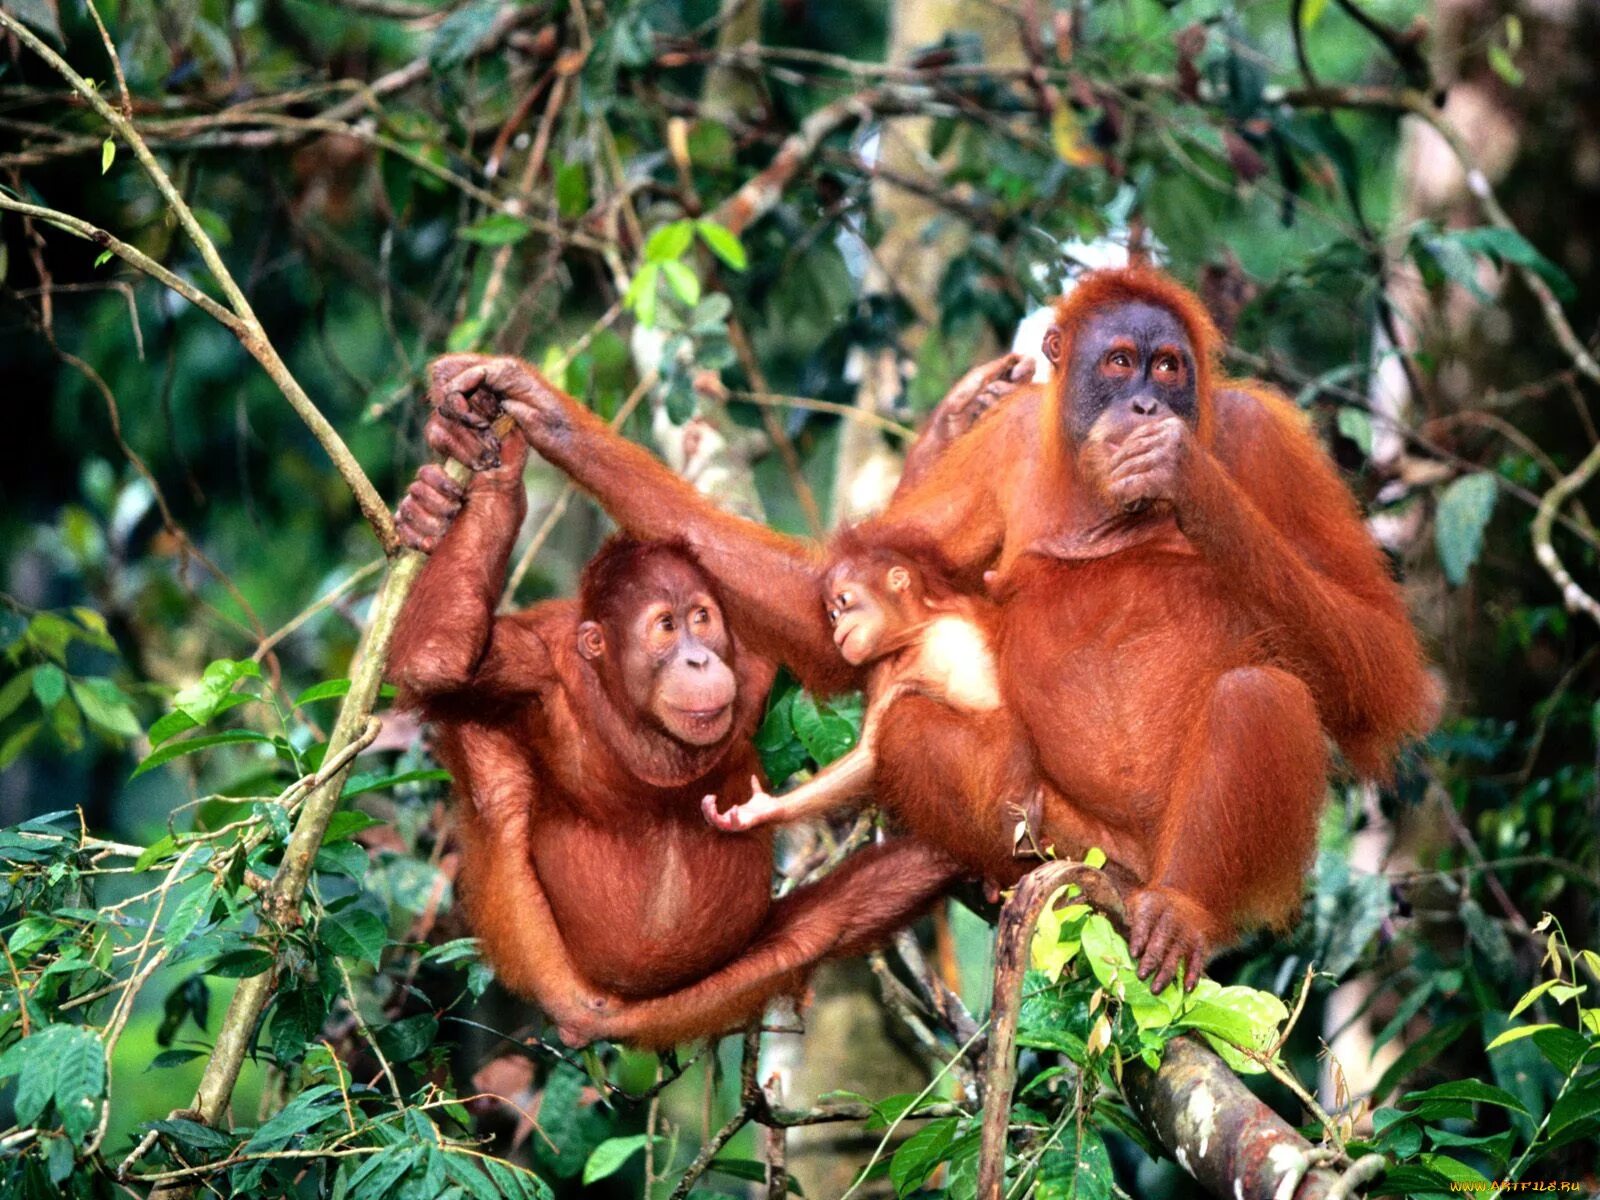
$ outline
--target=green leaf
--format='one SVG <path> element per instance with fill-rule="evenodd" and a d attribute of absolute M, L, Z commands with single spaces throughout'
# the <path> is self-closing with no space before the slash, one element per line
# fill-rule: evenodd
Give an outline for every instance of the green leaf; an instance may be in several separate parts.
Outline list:
<path fill-rule="evenodd" d="M 716 256 L 735 271 L 744 271 L 748 264 L 747 254 L 738 236 L 723 226 L 707 219 L 697 221 L 695 227 L 700 237 Z"/>
<path fill-rule="evenodd" d="M 583 162 L 564 162 L 555 170 L 555 192 L 560 217 L 564 220 L 573 220 L 583 215 L 590 206 L 590 192 L 586 168 Z"/>
<path fill-rule="evenodd" d="M 20 727 L 7 737 L 4 743 L 0 743 L 0 769 L 10 765 L 27 747 L 43 728 L 41 721 L 32 721 Z"/>
<path fill-rule="evenodd" d="M 1553 978 L 1544 981 L 1527 991 L 1518 1001 L 1509 1013 L 1507 1018 L 1514 1018 L 1536 1001 L 1539 997 L 1559 984 L 1559 979 Z"/>
<path fill-rule="evenodd" d="M 223 745 L 246 743 L 273 743 L 274 739 L 265 734 L 250 730 L 227 730 L 221 732 L 168 743 L 155 750 L 136 767 L 130 778 L 135 778 L 176 758 Z"/>
<path fill-rule="evenodd" d="M 79 629 L 71 623 L 56 614 L 45 612 L 35 615 L 29 622 L 25 635 L 29 643 L 42 654 L 59 663 L 63 663 L 67 645 L 81 636 Z"/>
<path fill-rule="evenodd" d="M 456 9 L 440 23 L 429 46 L 428 55 L 430 64 L 436 72 L 448 71 L 467 61 L 492 30 L 500 7 L 500 0 L 473 0 L 473 2 Z"/>
<path fill-rule="evenodd" d="M 660 267 L 654 263 L 648 263 L 642 266 L 631 282 L 625 297 L 625 305 L 633 310 L 640 325 L 650 329 L 654 326 L 657 300 L 656 290 Z"/>
<path fill-rule="evenodd" d="M 1431 1153 L 1421 1155 L 1421 1160 L 1426 1166 L 1442 1175 L 1452 1183 L 1481 1185 L 1487 1182 L 1482 1174 L 1451 1156 Z"/>
<path fill-rule="evenodd" d="M 297 708 L 306 704 L 326 699 L 342 697 L 348 694 L 350 683 L 348 677 L 321 681 L 306 688 L 293 699 L 292 706 Z"/>
<path fill-rule="evenodd" d="M 339 1088 L 333 1085 L 319 1085 L 298 1094 L 285 1107 L 259 1127 L 243 1147 L 246 1152 L 279 1150 L 286 1147 L 298 1136 L 331 1119 L 344 1120 L 345 1111 Z"/>
<path fill-rule="evenodd" d="M 111 679 L 103 677 L 85 677 L 71 679 L 72 695 L 87 719 L 95 725 L 113 734 L 126 738 L 136 738 L 143 730 L 131 707 L 131 700 Z"/>
<path fill-rule="evenodd" d="M 691 307 L 698 303 L 701 293 L 701 283 L 692 269 L 681 261 L 672 260 L 661 263 L 662 272 L 673 291 L 684 304 Z"/>
<path fill-rule="evenodd" d="M 396 1183 L 409 1172 L 425 1149 L 421 1146 L 408 1143 L 389 1147 L 369 1157 L 351 1170 L 345 1192 L 348 1196 L 377 1198 L 390 1194 Z"/>
<path fill-rule="evenodd" d="M 117 648 L 114 640 L 111 636 L 104 616 L 95 610 L 86 606 L 75 606 L 70 610 L 88 635 L 83 639 L 109 652 L 115 652 Z"/>
<path fill-rule="evenodd" d="M 532 233 L 532 226 L 525 221 L 508 213 L 497 212 L 488 215 L 468 226 L 464 226 L 457 231 L 457 236 L 463 240 L 491 247 L 510 245 L 521 241 Z"/>
<path fill-rule="evenodd" d="M 114 139 L 108 136 L 102 143 L 101 154 L 101 165 L 102 175 L 108 173 L 115 160 L 116 148 Z"/>
<path fill-rule="evenodd" d="M 1558 1028 L 1553 1024 L 1547 1023 L 1514 1027 L 1506 1030 L 1496 1037 L 1485 1047 L 1486 1051 L 1491 1051 L 1505 1045 L 1533 1035 L 1543 1030 Z"/>
<path fill-rule="evenodd" d="M 959 1118 L 950 1117 L 931 1121 L 901 1144 L 891 1159 L 889 1174 L 897 1196 L 903 1197 L 917 1189 L 934 1169 L 948 1158 L 959 1127 Z"/>
<path fill-rule="evenodd" d="M 136 873 L 147 870 L 158 861 L 172 853 L 177 846 L 174 837 L 170 834 L 164 836 L 142 851 L 135 861 L 132 869 Z"/>
<path fill-rule="evenodd" d="M 807 692 L 801 691 L 796 694 L 792 702 L 790 716 L 795 734 L 816 762 L 823 766 L 842 756 L 856 744 L 859 721 L 855 702 L 842 698 L 819 702 Z"/>
<path fill-rule="evenodd" d="M 1589 1086 L 1571 1090 L 1552 1107 L 1547 1128 L 1548 1136 L 1555 1138 L 1570 1128 L 1591 1120 L 1600 1119 L 1600 1085 L 1595 1084 L 1595 1077 L 1591 1075 Z"/>
<path fill-rule="evenodd" d="M 1460 1018 L 1430 1030 L 1405 1049 L 1402 1053 L 1386 1070 L 1371 1094 L 1377 1096 L 1386 1096 L 1393 1092 L 1401 1082 L 1420 1066 L 1435 1059 L 1469 1029 L 1476 1026 L 1477 1018 L 1468 1016 Z"/>
<path fill-rule="evenodd" d="M 61 668 L 51 663 L 45 663 L 36 667 L 32 673 L 32 686 L 34 694 L 41 706 L 48 711 L 67 693 L 67 676 Z"/>
<path fill-rule="evenodd" d="M 208 1056 L 207 1051 L 195 1049 L 171 1049 L 159 1052 L 145 1069 L 147 1071 L 168 1069 L 185 1064 L 199 1058 Z"/>
<path fill-rule="evenodd" d="M 349 908 L 326 916 L 319 927 L 320 936 L 329 949 L 339 956 L 377 963 L 387 941 L 387 929 L 383 921 L 371 912 L 364 909 Z"/>
<path fill-rule="evenodd" d="M 1511 1094 L 1499 1088 L 1473 1080 L 1461 1080 L 1441 1084 L 1425 1090 L 1408 1093 L 1402 1098 L 1404 1102 L 1418 1104 L 1442 1100 L 1462 1100 L 1493 1105 L 1526 1114 L 1528 1110 Z"/>
<path fill-rule="evenodd" d="M 438 1031 L 438 1020 L 430 1013 L 420 1013 L 380 1027 L 375 1031 L 380 1047 L 392 1062 L 410 1063 L 420 1058 L 433 1043 Z"/>
<path fill-rule="evenodd" d="M 719 1157 L 709 1163 L 708 1170 L 748 1182 L 765 1183 L 768 1176 L 768 1168 L 766 1163 L 750 1159 Z M 802 1195 L 799 1184 L 791 1177 L 786 1177 L 786 1190 L 796 1195 Z"/>
<path fill-rule="evenodd" d="M 1525 80 L 1524 73 L 1516 65 L 1509 51 L 1499 44 L 1491 43 L 1487 48 L 1487 59 L 1491 67 L 1500 78 L 1512 87 L 1521 87 Z"/>
<path fill-rule="evenodd" d="M 57 1026 L 72 1031 L 60 1039 L 62 1045 L 56 1050 L 57 1064 L 55 1106 L 64 1127 L 74 1142 L 81 1145 L 86 1136 L 98 1124 L 99 1104 L 105 1092 L 106 1078 L 105 1047 L 97 1033 L 86 1028 Z"/>
<path fill-rule="evenodd" d="M 355 810 L 340 810 L 332 814 L 324 834 L 323 846 L 347 838 L 361 831 L 384 823 L 366 813 Z"/>
<path fill-rule="evenodd" d="M 54 937 L 65 930 L 66 926 L 52 916 L 29 916 L 18 922 L 7 940 L 7 949 L 13 959 L 26 958 Z"/>
<path fill-rule="evenodd" d="M 224 704 L 240 681 L 260 677 L 260 665 L 252 660 L 219 659 L 208 664 L 199 680 L 179 691 L 173 701 L 174 709 L 184 713 L 197 725 L 205 725 L 223 710 Z"/>
<path fill-rule="evenodd" d="M 163 931 L 163 939 L 168 946 L 180 946 L 209 915 L 214 897 L 211 882 L 205 882 L 186 895 L 172 911 Z"/>
<path fill-rule="evenodd" d="M 1547 258 L 1520 233 L 1515 230 L 1496 227 L 1482 227 L 1473 229 L 1451 231 L 1445 235 L 1470 251 L 1487 256 L 1497 262 L 1513 264 L 1528 269 L 1545 281 L 1562 302 L 1571 302 L 1577 298 L 1577 290 L 1573 282 L 1560 267 Z"/>
<path fill-rule="evenodd" d="M 1201 1031 L 1235 1071 L 1258 1074 L 1266 1068 L 1252 1056 L 1234 1051 L 1266 1052 L 1272 1048 L 1289 1013 L 1279 998 L 1270 993 L 1239 985 L 1224 987 L 1208 979 L 1201 979 L 1194 991 L 1183 1001 L 1184 1007 L 1176 1021 L 1178 1026 Z"/>
<path fill-rule="evenodd" d="M 582 1173 L 582 1182 L 586 1186 L 615 1173 L 630 1159 L 644 1148 L 649 1139 L 648 1135 L 638 1134 L 629 1136 L 609 1138 L 602 1142 L 592 1151 L 584 1165 Z M 658 1142 L 665 1142 L 665 1138 L 658 1137 Z"/>
<path fill-rule="evenodd" d="M 1115 1193 L 1114 1176 L 1108 1150 L 1100 1133 L 1085 1123 L 1080 1140 L 1077 1125 L 1069 1121 L 1057 1145 L 1043 1154 L 1039 1166 L 1037 1200 L 1109 1200 Z"/>
<path fill-rule="evenodd" d="M 0 1059 L 0 1080 L 17 1075 L 17 1091 L 14 1103 L 16 1119 L 26 1125 L 36 1124 L 52 1100 L 63 1127 L 77 1145 L 97 1123 L 106 1080 L 104 1045 L 96 1031 L 80 1026 L 52 1023 L 14 1044 Z"/>
<path fill-rule="evenodd" d="M 692 245 L 694 234 L 694 224 L 687 220 L 679 220 L 660 227 L 649 236 L 644 247 L 644 259 L 647 264 L 658 264 L 681 259 Z"/>
<path fill-rule="evenodd" d="M 447 349 L 453 353 L 473 352 L 480 344 L 486 331 L 486 322 L 484 318 L 474 316 L 466 319 L 455 325 L 447 336 Z"/>
<path fill-rule="evenodd" d="M 177 1144 L 190 1150 L 203 1152 L 231 1149 L 235 1139 L 227 1134 L 212 1127 L 187 1118 L 168 1118 L 147 1123 L 143 1128 L 158 1131 L 172 1138 Z"/>
<path fill-rule="evenodd" d="M 1336 421 L 1339 433 L 1354 442 L 1364 456 L 1370 456 L 1372 450 L 1373 430 L 1370 414 L 1363 409 L 1351 406 L 1342 406 L 1338 409 Z"/>
<path fill-rule="evenodd" d="M 32 692 L 32 677 L 37 668 L 30 667 L 11 677 L 0 689 L 0 722 L 15 712 Z"/>
<path fill-rule="evenodd" d="M 341 794 L 344 799 L 375 791 L 390 789 L 404 784 L 420 782 L 449 782 L 451 777 L 448 771 L 440 769 L 420 769 L 396 773 L 371 772 L 353 775 L 348 778 Z"/>
<path fill-rule="evenodd" d="M 1464 584 L 1472 567 L 1478 560 L 1482 548 L 1484 532 L 1494 510 L 1498 492 L 1495 476 L 1487 471 L 1460 477 L 1450 483 L 1439 496 L 1435 535 L 1437 553 L 1447 579 L 1455 586 Z"/>
<path fill-rule="evenodd" d="M 1590 1051 L 1590 1043 L 1584 1036 L 1571 1029 L 1561 1026 L 1535 1027 L 1531 1040 L 1543 1057 L 1564 1074 L 1572 1074 Z"/>

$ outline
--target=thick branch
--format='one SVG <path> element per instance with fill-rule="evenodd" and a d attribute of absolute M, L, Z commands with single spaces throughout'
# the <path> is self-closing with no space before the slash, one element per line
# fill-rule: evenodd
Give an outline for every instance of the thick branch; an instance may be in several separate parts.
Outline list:
<path fill-rule="evenodd" d="M 1328 1200 L 1353 1194 L 1352 1189 L 1370 1180 L 1383 1164 L 1381 1156 L 1359 1161 L 1342 1176 L 1314 1165 L 1325 1157 L 1251 1092 L 1214 1052 L 1196 1041 L 1181 1037 L 1169 1042 L 1158 1071 L 1133 1062 L 1124 1069 L 1123 1090 L 1163 1148 L 1207 1190 L 1223 1200 Z M 1086 898 L 1122 927 L 1121 903 L 1102 875 L 1078 864 L 1051 862 L 1026 875 L 1002 911 L 997 933 L 994 997 L 986 1078 L 978 1189 L 978 1200 L 1001 1200 L 1004 1194 L 1006 1142 L 1016 1070 L 1015 1039 L 1022 984 L 1034 928 L 1046 903 L 1068 882 L 1082 886 Z"/>

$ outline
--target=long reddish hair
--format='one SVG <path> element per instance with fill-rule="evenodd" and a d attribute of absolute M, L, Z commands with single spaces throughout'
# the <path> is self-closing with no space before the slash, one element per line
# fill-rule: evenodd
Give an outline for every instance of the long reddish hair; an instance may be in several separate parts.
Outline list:
<path fill-rule="evenodd" d="M 1071 292 L 1055 302 L 1055 326 L 1062 338 L 1061 356 L 1044 408 L 1044 445 L 1059 445 L 1062 438 L 1067 366 L 1071 359 L 1076 331 L 1087 317 L 1105 308 L 1132 302 L 1148 303 L 1172 312 L 1182 324 L 1190 342 L 1195 362 L 1198 436 L 1208 445 L 1211 437 L 1213 388 L 1219 375 L 1220 336 L 1206 308 L 1196 295 L 1166 274 L 1144 265 L 1094 271 L 1083 276 Z"/>

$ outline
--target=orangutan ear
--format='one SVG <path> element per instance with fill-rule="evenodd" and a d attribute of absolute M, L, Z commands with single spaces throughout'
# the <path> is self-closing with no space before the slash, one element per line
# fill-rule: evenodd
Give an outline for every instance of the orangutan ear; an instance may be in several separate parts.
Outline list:
<path fill-rule="evenodd" d="M 897 593 L 907 591 L 911 585 L 911 573 L 903 566 L 891 566 L 887 574 L 887 583 L 890 590 Z"/>
<path fill-rule="evenodd" d="M 1062 358 L 1064 346 L 1064 339 L 1061 329 L 1057 326 L 1051 326 L 1044 335 L 1042 346 L 1043 353 L 1053 368 L 1059 370 L 1062 365 Z"/>
<path fill-rule="evenodd" d="M 596 621 L 583 621 L 578 628 L 578 645 L 580 653 L 585 659 L 592 661 L 597 660 L 605 653 L 605 643 L 602 627 Z"/>

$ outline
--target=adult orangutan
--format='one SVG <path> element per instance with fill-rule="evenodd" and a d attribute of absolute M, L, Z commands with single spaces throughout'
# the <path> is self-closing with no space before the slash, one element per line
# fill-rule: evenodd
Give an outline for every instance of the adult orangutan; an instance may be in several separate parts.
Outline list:
<path fill-rule="evenodd" d="M 725 624 L 717 587 L 684 544 L 613 539 L 584 570 L 580 599 L 549 601 L 503 617 L 494 615 L 510 551 L 526 507 L 520 476 L 527 446 L 516 432 L 500 444 L 489 429 L 493 405 L 457 394 L 438 407 L 426 429 L 430 446 L 479 470 L 465 490 L 436 467 L 424 467 L 399 509 L 398 524 L 407 543 L 432 553 L 400 617 L 389 666 L 402 698 L 436 724 L 438 754 L 456 782 L 463 859 L 459 885 L 470 923 L 503 984 L 537 1002 L 572 1043 L 603 1036 L 656 1048 L 728 1030 L 757 1016 L 770 996 L 799 991 L 811 966 L 825 957 L 861 954 L 917 915 L 959 872 L 936 850 L 905 840 L 867 848 L 821 882 L 771 901 L 772 847 L 768 831 L 729 837 L 702 820 L 701 797 L 712 790 L 743 800 L 760 768 L 750 740 L 775 670 Z M 438 368 L 454 376 L 462 365 L 444 359 Z"/>
<path fill-rule="evenodd" d="M 1400 594 L 1337 473 L 1295 407 L 1262 384 L 1217 379 L 1218 338 L 1198 299 L 1166 276 L 1142 267 L 1090 274 L 1060 306 L 1044 347 L 1056 371 L 1050 384 L 1026 388 L 990 414 L 861 532 L 877 544 L 933 544 L 969 588 L 987 578 L 1001 601 L 1001 693 L 1026 727 L 1047 782 L 1116 835 L 1104 849 L 1142 883 L 1129 902 L 1140 970 L 1163 986 L 1186 960 L 1191 982 L 1207 952 L 1251 923 L 1282 923 L 1296 908 L 1326 775 L 1325 730 L 1359 773 L 1382 775 L 1401 741 L 1426 727 L 1434 700 Z M 535 447 L 597 497 L 619 523 L 639 536 L 684 536 L 721 589 L 732 618 L 755 648 L 790 663 L 808 684 L 827 691 L 861 681 L 834 648 L 820 593 L 825 552 L 716 510 L 670 472 L 514 359 L 483 359 L 449 385 L 452 390 L 492 389 Z"/>

